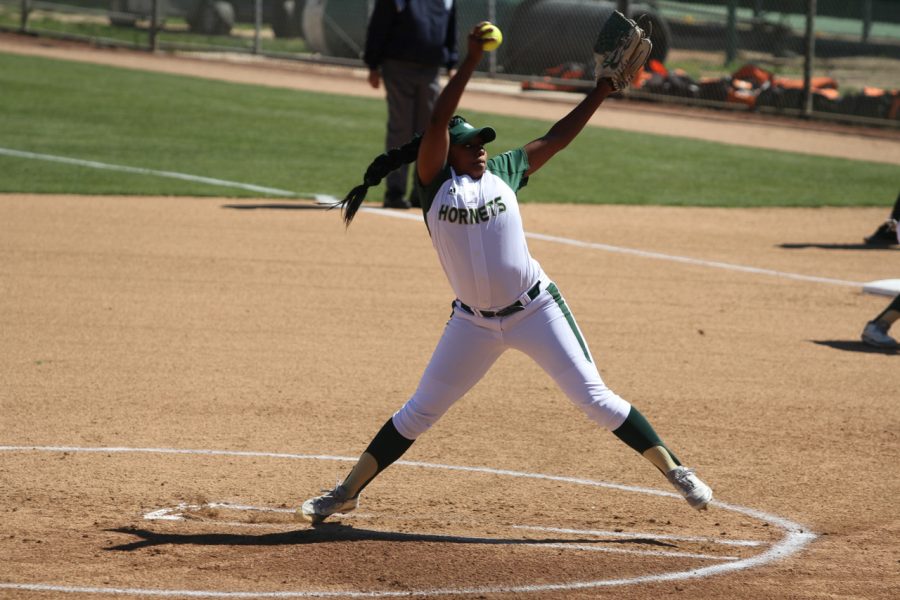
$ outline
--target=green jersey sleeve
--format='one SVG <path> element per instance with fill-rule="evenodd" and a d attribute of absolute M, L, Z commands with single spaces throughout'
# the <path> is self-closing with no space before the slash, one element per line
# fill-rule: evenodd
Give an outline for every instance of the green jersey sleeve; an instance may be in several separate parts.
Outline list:
<path fill-rule="evenodd" d="M 487 170 L 507 183 L 513 191 L 517 191 L 527 185 L 528 179 L 525 175 L 529 168 L 529 164 L 527 154 L 523 148 L 518 148 L 495 156 L 489 159 L 487 165 Z"/>

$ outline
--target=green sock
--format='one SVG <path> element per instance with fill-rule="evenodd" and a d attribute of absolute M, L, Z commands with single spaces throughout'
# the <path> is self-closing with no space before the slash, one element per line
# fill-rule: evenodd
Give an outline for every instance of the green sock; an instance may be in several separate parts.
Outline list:
<path fill-rule="evenodd" d="M 651 425 L 638 409 L 632 405 L 628 416 L 623 424 L 612 433 L 634 450 L 643 455 L 648 449 L 658 446 L 664 447 L 675 463 L 681 465 L 680 461 L 662 441 Z"/>

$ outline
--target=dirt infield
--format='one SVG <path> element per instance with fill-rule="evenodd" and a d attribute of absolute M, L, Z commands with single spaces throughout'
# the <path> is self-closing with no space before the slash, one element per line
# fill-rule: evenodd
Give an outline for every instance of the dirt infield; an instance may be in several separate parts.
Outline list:
<path fill-rule="evenodd" d="M 532 252 L 566 295 L 607 383 L 647 414 L 679 456 L 715 488 L 717 503 L 705 514 L 692 512 L 652 467 L 611 435 L 592 426 L 534 364 L 516 352 L 505 355 L 481 383 L 368 489 L 358 512 L 316 530 L 293 519 L 299 501 L 338 480 L 386 418 L 411 394 L 449 315 L 450 293 L 422 222 L 413 212 L 366 210 L 346 232 L 337 214 L 300 202 L 217 199 L 0 195 L 0 515 L 0 598 L 222 597 L 320 597 L 521 598 L 884 599 L 900 597 L 897 506 L 900 415 L 897 354 L 872 351 L 857 341 L 862 327 L 889 299 L 860 293 L 862 282 L 897 277 L 898 249 L 868 249 L 859 243 L 886 215 L 886 209 L 709 209 L 526 204 L 522 210 Z M 815 131 L 814 144 L 834 134 L 837 148 L 863 148 L 873 139 Z"/>
<path fill-rule="evenodd" d="M 298 501 L 339 478 L 371 436 L 412 391 L 449 313 L 450 294 L 421 222 L 368 211 L 346 233 L 336 214 L 301 204 L 205 199 L 9 196 L 0 198 L 2 377 L 0 596 L 8 598 L 105 597 L 104 589 L 130 593 L 273 594 L 277 597 L 410 595 L 457 598 L 895 598 L 899 592 L 895 477 L 898 452 L 897 356 L 867 350 L 857 341 L 860 328 L 887 300 L 862 294 L 854 283 L 896 276 L 897 250 L 860 249 L 858 241 L 883 215 L 879 209 L 749 210 L 524 205 L 523 214 L 529 232 L 612 246 L 607 248 L 531 238 L 532 251 L 566 294 L 608 383 L 647 413 L 670 444 L 714 486 L 720 504 L 699 515 L 671 496 L 661 476 L 611 435 L 595 429 L 526 357 L 512 353 L 403 458 L 434 466 L 394 465 L 369 489 L 359 513 L 317 531 L 291 518 Z"/>

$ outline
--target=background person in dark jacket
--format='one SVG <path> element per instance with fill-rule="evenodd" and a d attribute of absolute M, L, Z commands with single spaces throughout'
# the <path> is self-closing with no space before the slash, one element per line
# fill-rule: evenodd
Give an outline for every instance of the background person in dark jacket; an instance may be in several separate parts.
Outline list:
<path fill-rule="evenodd" d="M 377 0 L 368 25 L 364 60 L 369 69 L 368 81 L 373 88 L 379 88 L 383 79 L 386 92 L 388 112 L 386 150 L 401 146 L 426 128 L 436 99 L 440 91 L 439 73 L 442 66 L 451 71 L 458 61 L 455 0 Z M 413 196 L 410 203 L 404 197 L 408 188 L 408 165 L 387 175 L 384 206 L 390 208 L 408 208 L 412 205 L 419 206 L 418 198 Z"/>

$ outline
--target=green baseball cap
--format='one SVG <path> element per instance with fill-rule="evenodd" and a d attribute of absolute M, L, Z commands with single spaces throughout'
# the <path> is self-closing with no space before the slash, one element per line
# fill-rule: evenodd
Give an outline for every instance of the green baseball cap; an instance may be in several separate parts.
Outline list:
<path fill-rule="evenodd" d="M 460 116 L 454 116 L 451 120 L 449 124 L 450 144 L 455 145 L 468 143 L 473 139 L 480 136 L 483 143 L 488 143 L 495 140 L 496 136 L 495 130 L 490 127 L 486 127 L 476 128 Z"/>

